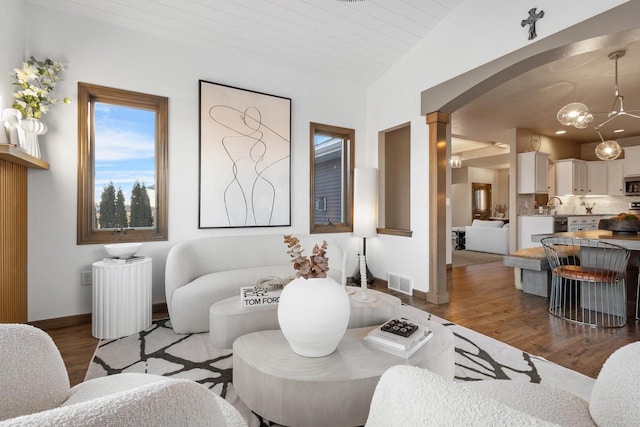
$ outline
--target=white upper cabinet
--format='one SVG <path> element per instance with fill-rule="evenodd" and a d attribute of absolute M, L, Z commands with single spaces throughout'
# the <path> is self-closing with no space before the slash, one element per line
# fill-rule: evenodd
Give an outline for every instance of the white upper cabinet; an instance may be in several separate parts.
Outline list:
<path fill-rule="evenodd" d="M 607 161 L 607 185 L 608 189 L 607 194 L 610 196 L 624 196 L 624 160 L 614 160 L 610 161 Z"/>
<path fill-rule="evenodd" d="M 556 193 L 558 196 L 573 195 L 584 195 L 588 194 L 587 179 L 587 163 L 588 162 L 576 159 L 565 159 L 556 161 Z"/>
<path fill-rule="evenodd" d="M 604 161 L 589 161 L 587 164 L 587 195 L 608 195 L 608 162 Z"/>
<path fill-rule="evenodd" d="M 517 158 L 518 194 L 548 194 L 549 190 L 549 154 L 538 152 L 528 152 L 524 153 L 518 153 Z"/>
<path fill-rule="evenodd" d="M 624 176 L 640 176 L 640 146 L 633 146 L 624 148 Z"/>

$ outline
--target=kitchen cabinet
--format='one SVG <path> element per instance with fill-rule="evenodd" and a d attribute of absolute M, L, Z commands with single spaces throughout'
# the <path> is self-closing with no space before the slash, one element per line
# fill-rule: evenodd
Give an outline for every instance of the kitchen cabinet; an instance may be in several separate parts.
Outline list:
<path fill-rule="evenodd" d="M 587 195 L 608 195 L 608 170 L 606 161 L 589 161 L 587 164 Z"/>
<path fill-rule="evenodd" d="M 624 196 L 624 160 L 613 160 L 607 162 L 607 194 L 610 196 Z"/>
<path fill-rule="evenodd" d="M 598 215 L 585 215 L 587 216 L 568 217 L 568 227 L 567 231 L 572 232 L 578 231 L 597 230 L 599 223 L 600 219 L 605 217 Z"/>
<path fill-rule="evenodd" d="M 573 195 L 584 195 L 588 194 L 587 179 L 587 162 L 582 160 L 574 159 L 565 159 L 556 161 L 556 193 L 558 196 Z"/>
<path fill-rule="evenodd" d="M 625 157 L 623 161 L 624 167 L 624 176 L 640 176 L 640 146 L 633 146 L 631 147 L 624 147 L 624 153 Z"/>
<path fill-rule="evenodd" d="M 532 241 L 531 236 L 535 234 L 549 234 L 554 232 L 554 216 L 544 216 L 518 216 L 518 241 L 517 243 L 518 249 L 534 247 L 540 247 L 541 243 Z"/>
<path fill-rule="evenodd" d="M 527 152 L 517 154 L 517 169 L 518 183 L 517 181 L 518 194 L 548 194 L 549 190 L 549 154 L 538 152 Z"/>

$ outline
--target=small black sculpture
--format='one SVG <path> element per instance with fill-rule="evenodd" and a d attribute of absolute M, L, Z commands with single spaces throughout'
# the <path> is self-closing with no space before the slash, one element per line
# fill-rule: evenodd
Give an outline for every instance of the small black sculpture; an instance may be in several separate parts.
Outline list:
<path fill-rule="evenodd" d="M 521 20 L 521 26 L 529 25 L 529 31 L 528 40 L 532 40 L 537 37 L 536 30 L 536 21 L 544 17 L 544 11 L 542 10 L 538 13 L 536 13 L 537 8 L 533 8 L 529 10 L 529 17 L 525 20 Z"/>

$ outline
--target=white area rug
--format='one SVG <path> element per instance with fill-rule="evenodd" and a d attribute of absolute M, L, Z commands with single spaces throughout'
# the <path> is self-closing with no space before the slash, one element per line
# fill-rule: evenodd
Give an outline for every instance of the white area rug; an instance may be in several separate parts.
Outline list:
<path fill-rule="evenodd" d="M 154 321 L 149 329 L 134 335 L 113 340 L 101 340 L 89 368 L 85 379 L 89 379 L 124 372 L 140 372 L 158 374 L 178 378 L 189 378 L 206 386 L 232 403 L 241 413 L 251 426 L 268 426 L 272 424 L 252 413 L 235 393 L 232 383 L 232 354 L 230 349 L 216 349 L 209 344 L 209 333 L 181 335 L 173 332 L 168 319 Z M 594 380 L 586 376 L 548 361 L 543 358 L 531 355 L 494 339 L 409 306 L 402 305 L 400 315 L 413 321 L 430 320 L 443 324 L 453 332 L 455 337 L 455 377 L 457 381 L 497 380 L 498 379 L 541 383 L 571 392 L 588 400 Z"/>

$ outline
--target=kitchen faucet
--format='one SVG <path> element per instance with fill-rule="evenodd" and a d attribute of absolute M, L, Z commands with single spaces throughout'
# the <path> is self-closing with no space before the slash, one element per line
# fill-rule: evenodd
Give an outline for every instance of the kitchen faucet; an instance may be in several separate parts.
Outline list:
<path fill-rule="evenodd" d="M 562 205 L 563 204 L 561 199 L 559 197 L 555 196 L 554 196 L 550 198 L 549 198 L 547 202 L 547 206 L 554 206 L 556 205 L 551 205 L 550 203 L 553 199 L 557 199 L 558 201 L 558 205 Z"/>

